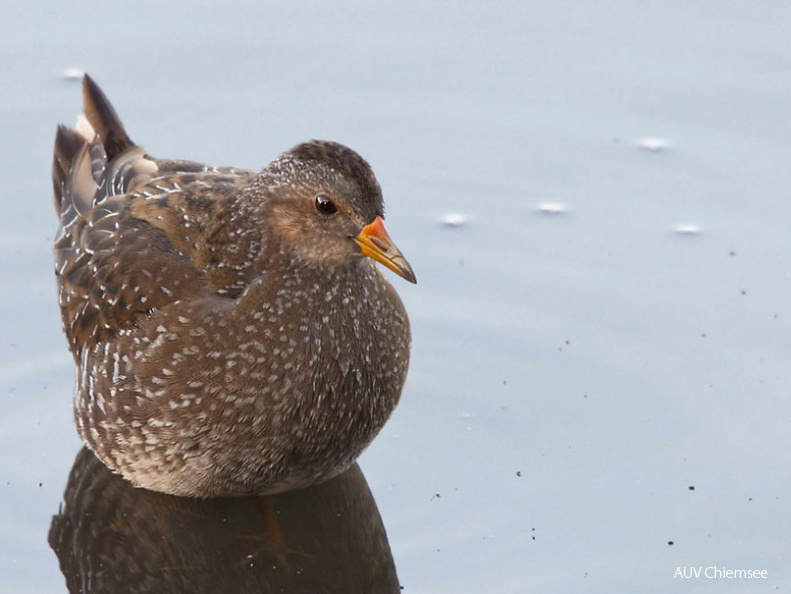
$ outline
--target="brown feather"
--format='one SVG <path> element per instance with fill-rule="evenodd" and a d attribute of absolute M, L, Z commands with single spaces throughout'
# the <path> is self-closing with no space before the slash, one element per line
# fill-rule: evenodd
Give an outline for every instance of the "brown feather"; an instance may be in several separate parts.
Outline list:
<path fill-rule="evenodd" d="M 394 289 L 368 258 L 364 258 L 355 240 L 383 211 L 381 192 L 369 165 L 355 152 L 334 142 L 312 141 L 286 152 L 258 173 L 238 168 L 218 168 L 184 160 L 157 160 L 132 142 L 103 92 L 85 76 L 85 116 L 74 129 L 58 128 L 53 161 L 53 184 L 61 228 L 55 243 L 55 262 L 63 327 L 78 367 L 74 414 L 79 434 L 104 463 L 138 485 L 178 495 L 214 496 L 280 492 L 325 481 L 350 465 L 381 428 L 398 401 L 408 367 L 410 334 L 407 315 Z M 331 216 L 317 209 L 317 194 L 338 206 Z"/>

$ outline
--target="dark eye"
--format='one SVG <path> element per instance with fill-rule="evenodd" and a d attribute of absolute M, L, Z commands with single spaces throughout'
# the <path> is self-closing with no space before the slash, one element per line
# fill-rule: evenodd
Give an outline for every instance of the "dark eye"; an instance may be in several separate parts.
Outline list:
<path fill-rule="evenodd" d="M 323 194 L 319 194 L 316 198 L 316 206 L 319 211 L 324 214 L 328 215 L 337 212 L 337 210 L 334 204 L 329 197 Z"/>

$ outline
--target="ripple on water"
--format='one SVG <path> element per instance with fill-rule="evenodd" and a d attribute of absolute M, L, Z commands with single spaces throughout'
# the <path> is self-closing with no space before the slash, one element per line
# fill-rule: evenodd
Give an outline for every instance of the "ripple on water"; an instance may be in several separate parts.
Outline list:
<path fill-rule="evenodd" d="M 698 225 L 689 223 L 684 223 L 678 224 L 673 228 L 674 233 L 681 235 L 689 236 L 700 235 L 702 231 Z"/>
<path fill-rule="evenodd" d="M 647 138 L 640 141 L 639 146 L 643 149 L 650 152 L 658 152 L 664 150 L 668 147 L 668 143 L 666 139 L 658 138 Z"/>
<path fill-rule="evenodd" d="M 441 222 L 444 226 L 449 227 L 458 227 L 465 226 L 469 222 L 469 218 L 467 215 L 460 213 L 447 213 L 441 217 Z"/>
<path fill-rule="evenodd" d="M 564 204 L 556 202 L 544 202 L 537 205 L 536 210 L 540 213 L 550 215 L 558 215 L 566 213 L 569 208 Z"/>
<path fill-rule="evenodd" d="M 61 73 L 61 78 L 68 81 L 77 81 L 82 79 L 86 71 L 78 68 L 65 68 Z"/>

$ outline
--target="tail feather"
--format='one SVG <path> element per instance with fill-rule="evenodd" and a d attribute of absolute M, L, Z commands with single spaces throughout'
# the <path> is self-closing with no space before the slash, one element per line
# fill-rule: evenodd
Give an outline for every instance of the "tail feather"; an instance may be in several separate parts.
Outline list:
<path fill-rule="evenodd" d="M 127 134 L 114 108 L 104 93 L 89 75 L 85 74 L 83 81 L 84 113 L 89 123 L 100 137 L 109 160 L 113 159 L 131 147 L 135 146 Z"/>
<path fill-rule="evenodd" d="M 69 187 L 69 182 L 72 163 L 86 141 L 73 130 L 61 124 L 58 128 L 55 141 L 52 171 L 54 197 L 56 212 L 60 218 L 64 205 L 64 201 L 70 192 Z"/>
<path fill-rule="evenodd" d="M 77 130 L 70 129 L 64 126 L 59 126 L 56 136 L 53 163 L 53 185 L 56 211 L 63 227 L 67 227 L 78 216 L 87 212 L 92 207 L 98 190 L 103 181 L 103 176 L 106 166 L 107 158 L 99 136 L 95 135 L 90 141 Z"/>
<path fill-rule="evenodd" d="M 116 160 L 115 169 L 119 168 L 132 158 L 130 149 L 137 148 L 129 138 L 117 114 L 104 93 L 89 76 L 85 75 L 83 82 L 84 108 L 73 129 L 60 125 L 56 135 L 52 170 L 55 207 L 64 228 L 103 198 L 96 193 L 102 188 L 101 192 L 106 194 L 107 188 L 105 184 L 108 171 L 108 164 L 126 152 L 128 158 Z M 138 149 L 134 155 L 144 150 Z"/>

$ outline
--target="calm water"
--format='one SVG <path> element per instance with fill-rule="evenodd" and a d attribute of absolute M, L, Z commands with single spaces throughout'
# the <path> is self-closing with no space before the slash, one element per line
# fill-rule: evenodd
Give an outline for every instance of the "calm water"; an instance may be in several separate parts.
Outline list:
<path fill-rule="evenodd" d="M 0 96 L 2 211 L 0 222 L 0 592 L 66 592 L 66 581 L 47 539 L 80 447 L 70 417 L 73 363 L 61 334 L 52 273 L 51 239 L 56 229 L 49 174 L 55 124 L 72 123 L 80 108 L 80 86 L 63 74 L 70 67 L 90 72 L 113 100 L 131 136 L 153 154 L 259 168 L 281 151 L 312 137 L 335 139 L 354 147 L 371 162 L 386 193 L 389 232 L 416 270 L 418 286 L 393 279 L 411 315 L 414 336 L 413 361 L 401 405 L 360 463 L 367 484 L 382 520 L 400 583 L 407 592 L 763 592 L 791 588 L 790 331 L 791 174 L 791 9 L 784 3 L 667 2 L 638 9 L 628 3 L 437 3 L 408 8 L 400 3 L 303 3 L 299 7 L 247 1 L 224 5 L 171 2 L 165 7 L 10 2 L 0 23 L 3 92 Z M 763 580 L 674 578 L 678 569 L 713 568 L 767 570 Z"/>

